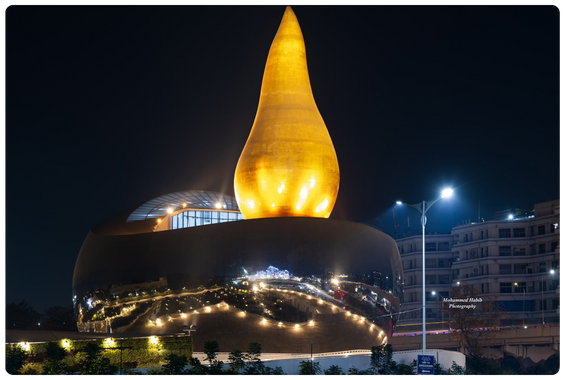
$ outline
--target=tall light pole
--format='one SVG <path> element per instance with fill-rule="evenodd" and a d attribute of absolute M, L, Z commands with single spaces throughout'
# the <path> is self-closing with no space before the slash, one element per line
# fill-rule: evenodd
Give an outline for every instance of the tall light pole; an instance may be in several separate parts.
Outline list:
<path fill-rule="evenodd" d="M 542 327 L 546 326 L 545 325 L 544 311 L 545 307 L 544 300 L 544 296 L 545 274 L 546 273 L 542 274 L 542 281 L 541 285 L 542 299 L 541 303 L 542 315 Z M 552 268 L 549 272 L 550 275 L 553 275 L 555 272 Z"/>
<path fill-rule="evenodd" d="M 423 201 L 418 204 L 409 204 L 399 201 L 396 202 L 396 204 L 401 205 L 405 205 L 411 207 L 415 209 L 421 213 L 422 237 L 422 316 L 423 322 L 422 326 L 423 330 L 423 339 L 422 352 L 425 356 L 426 350 L 426 312 L 425 273 L 425 227 L 427 220 L 426 213 L 435 203 L 441 199 L 450 197 L 453 193 L 452 189 L 449 188 L 442 191 L 441 196 L 432 201 Z"/>
<path fill-rule="evenodd" d="M 525 300 L 526 288 L 524 285 L 523 290 L 523 328 L 527 328 L 525 324 Z M 515 282 L 514 284 L 517 288 L 519 285 L 519 283 Z"/>

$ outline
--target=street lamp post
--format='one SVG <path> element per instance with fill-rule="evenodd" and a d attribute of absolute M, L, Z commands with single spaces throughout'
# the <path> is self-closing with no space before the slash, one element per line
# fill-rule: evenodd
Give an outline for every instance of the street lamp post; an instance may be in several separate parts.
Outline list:
<path fill-rule="evenodd" d="M 545 277 L 544 279 L 545 274 L 546 273 L 542 274 L 541 290 L 542 296 L 541 306 L 542 312 L 542 327 L 545 327 L 545 323 L 544 312 L 545 308 L 544 299 L 544 293 Z M 553 275 L 555 272 L 552 268 L 549 273 L 551 275 Z"/>
<path fill-rule="evenodd" d="M 441 199 L 450 197 L 453 193 L 453 189 L 446 189 L 442 191 L 441 196 L 432 201 L 423 201 L 418 204 L 409 204 L 399 201 L 396 202 L 396 204 L 401 205 L 405 205 L 414 208 L 422 214 L 421 218 L 422 232 L 422 318 L 423 322 L 422 327 L 423 331 L 422 333 L 423 337 L 422 352 L 425 356 L 426 350 L 426 312 L 425 273 L 425 228 L 427 220 L 426 213 L 435 203 Z"/>
<path fill-rule="evenodd" d="M 526 288 L 524 285 L 523 290 L 523 328 L 526 328 L 525 321 L 525 300 Z M 517 287 L 520 285 L 516 282 L 513 284 Z"/>

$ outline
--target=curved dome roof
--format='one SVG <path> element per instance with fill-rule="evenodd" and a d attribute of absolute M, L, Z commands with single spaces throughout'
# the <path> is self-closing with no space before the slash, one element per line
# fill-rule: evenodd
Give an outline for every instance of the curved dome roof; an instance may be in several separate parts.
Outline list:
<path fill-rule="evenodd" d="M 216 204 L 220 203 L 222 210 L 239 211 L 239 207 L 235 198 L 229 195 L 211 191 L 195 190 L 188 190 L 179 192 L 171 193 L 155 198 L 143 204 L 134 210 L 128 217 L 126 222 L 133 222 L 156 218 L 165 216 L 169 207 L 174 209 L 182 207 L 183 203 L 188 203 L 188 208 L 195 209 L 211 209 L 218 210 Z"/>

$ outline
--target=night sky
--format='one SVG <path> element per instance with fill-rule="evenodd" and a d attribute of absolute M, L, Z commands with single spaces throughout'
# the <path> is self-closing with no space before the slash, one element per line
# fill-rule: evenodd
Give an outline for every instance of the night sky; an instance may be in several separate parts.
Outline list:
<path fill-rule="evenodd" d="M 233 173 L 255 118 L 266 57 L 284 12 L 285 6 L 88 7 L 84 6 L 12 7 L 6 13 L 6 303 L 26 300 L 40 312 L 51 306 L 70 304 L 73 269 L 79 250 L 91 227 L 117 213 L 161 195 L 182 190 L 213 190 L 233 195 Z M 533 204 L 559 198 L 559 12 L 556 7 L 506 6 L 424 6 L 294 6 L 306 43 L 309 71 L 314 97 L 333 141 L 341 170 L 340 190 L 332 218 L 368 222 L 394 236 L 392 207 L 398 198 L 411 204 L 434 199 L 445 185 L 455 188 L 455 197 L 437 203 L 428 214 L 427 231 L 445 233 L 462 220 L 476 221 L 479 215 L 488 221 L 496 211 L 514 208 L 533 209 Z M 399 231 L 406 231 L 408 216 L 414 231 L 420 230 L 418 212 L 398 208 Z"/>

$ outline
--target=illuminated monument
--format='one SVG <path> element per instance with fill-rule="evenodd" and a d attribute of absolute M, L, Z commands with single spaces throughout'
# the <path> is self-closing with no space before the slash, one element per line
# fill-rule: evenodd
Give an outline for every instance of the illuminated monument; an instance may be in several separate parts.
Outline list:
<path fill-rule="evenodd" d="M 79 252 L 73 277 L 73 299 L 79 331 L 148 334 L 179 334 L 187 324 L 198 326 L 193 335 L 195 351 L 203 351 L 205 341 L 218 340 L 221 351 L 244 350 L 252 342 L 260 342 L 264 352 L 322 352 L 367 348 L 389 341 L 400 311 L 403 277 L 401 260 L 395 241 L 387 235 L 367 225 L 328 218 L 335 204 L 339 185 L 339 170 L 336 154 L 328 132 L 314 101 L 307 71 L 304 41 L 295 15 L 288 6 L 268 56 L 256 119 L 235 171 L 235 198 L 225 194 L 192 190 L 163 195 L 123 212 L 92 228 Z"/>
<path fill-rule="evenodd" d="M 328 218 L 336 201 L 339 185 L 339 170 L 337 158 L 331 139 L 313 97 L 308 73 L 304 40 L 296 17 L 291 8 L 287 7 L 280 26 L 271 47 L 264 74 L 259 104 L 254 124 L 237 166 L 235 174 L 235 195 L 245 219 L 293 216 L 320 217 Z"/>

